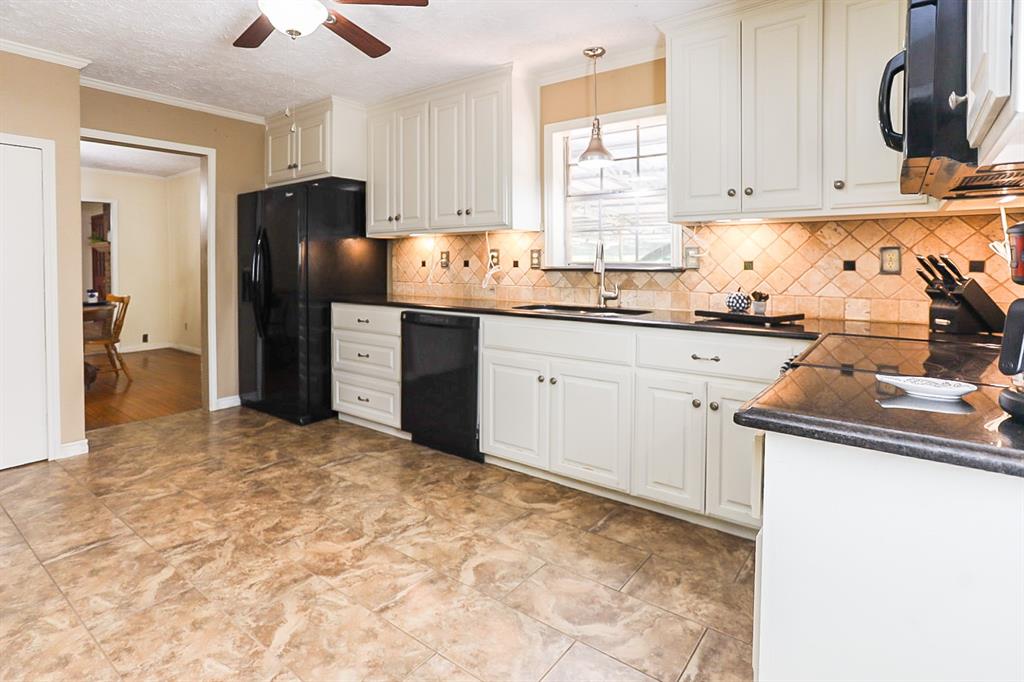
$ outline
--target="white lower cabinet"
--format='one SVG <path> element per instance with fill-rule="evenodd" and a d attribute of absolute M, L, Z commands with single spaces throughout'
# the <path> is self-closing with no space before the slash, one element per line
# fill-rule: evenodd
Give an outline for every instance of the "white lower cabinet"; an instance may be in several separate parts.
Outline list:
<path fill-rule="evenodd" d="M 759 526 L 761 483 L 761 443 L 754 430 L 734 424 L 733 417 L 738 408 L 765 388 L 764 384 L 730 381 L 710 381 L 707 386 L 707 462 L 705 511 L 709 515 L 750 526 Z"/>
<path fill-rule="evenodd" d="M 618 490 L 628 491 L 630 486 L 629 474 L 632 446 L 632 388 L 633 372 L 631 368 L 592 362 L 553 360 L 550 365 L 550 469 L 554 472 Z"/>
<path fill-rule="evenodd" d="M 637 370 L 637 401 L 632 494 L 698 512 L 704 512 L 705 446 L 705 414 L 703 407 L 706 397 L 706 384 L 703 380 L 683 375 L 645 370 Z"/>
<path fill-rule="evenodd" d="M 482 451 L 531 466 L 544 469 L 548 469 L 548 405 L 550 392 L 548 388 L 549 362 L 546 358 L 524 353 L 513 353 L 497 351 L 483 351 L 481 369 L 482 417 L 480 446 Z"/>

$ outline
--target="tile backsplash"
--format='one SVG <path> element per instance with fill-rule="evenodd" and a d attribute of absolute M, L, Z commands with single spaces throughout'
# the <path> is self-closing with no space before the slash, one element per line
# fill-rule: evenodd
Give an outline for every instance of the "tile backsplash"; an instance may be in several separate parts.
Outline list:
<path fill-rule="evenodd" d="M 628 307 L 693 309 L 724 309 L 725 294 L 740 287 L 747 292 L 758 290 L 770 293 L 769 312 L 802 312 L 813 318 L 927 323 L 928 303 L 913 254 L 947 254 L 1004 307 L 1024 292 L 1010 281 L 1007 264 L 992 253 L 987 243 L 1003 238 L 998 214 L 952 216 L 883 218 L 844 221 L 703 225 L 696 230 L 705 248 L 698 269 L 679 272 L 609 272 L 608 280 L 621 286 L 620 304 Z M 487 247 L 484 235 L 442 235 L 396 240 L 392 246 L 392 292 L 396 295 L 588 304 L 595 304 L 596 276 L 588 271 L 562 271 L 530 269 L 531 250 L 544 248 L 543 233 L 492 233 L 489 247 L 500 251 L 501 271 L 490 289 L 480 286 L 486 269 Z M 902 274 L 880 274 L 879 248 L 899 245 L 902 258 Z M 967 272 L 971 261 L 983 264 L 984 272 Z M 449 268 L 440 267 L 441 251 L 449 252 Z M 1009 216 L 1011 224 L 1024 219 L 1024 215 Z"/>

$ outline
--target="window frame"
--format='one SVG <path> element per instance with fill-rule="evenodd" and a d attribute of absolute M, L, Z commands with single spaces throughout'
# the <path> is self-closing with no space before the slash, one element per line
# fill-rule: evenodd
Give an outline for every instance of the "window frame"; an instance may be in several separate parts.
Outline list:
<path fill-rule="evenodd" d="M 566 162 L 564 139 L 570 131 L 591 127 L 592 116 L 544 125 L 545 211 L 545 243 L 544 268 L 556 270 L 590 270 L 590 265 L 570 264 L 567 259 L 566 208 L 565 194 L 568 166 Z M 608 263 L 607 269 L 629 271 L 682 271 L 682 230 L 672 231 L 671 259 L 669 264 L 617 263 Z M 666 116 L 667 107 L 663 104 L 607 113 L 600 116 L 603 129 L 628 121 L 662 116 Z"/>

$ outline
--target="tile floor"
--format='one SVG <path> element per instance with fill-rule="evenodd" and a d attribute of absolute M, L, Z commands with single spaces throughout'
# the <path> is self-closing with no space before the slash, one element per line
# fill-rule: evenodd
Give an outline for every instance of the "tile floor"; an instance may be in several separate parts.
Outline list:
<path fill-rule="evenodd" d="M 238 409 L 212 413 L 197 411 L 90 432 L 91 455 L 0 472 L 0 677 L 4 680 L 433 680 L 661 680 L 665 682 L 750 679 L 754 550 L 751 542 L 488 465 L 479 465 L 332 419 L 302 429 L 253 411 Z"/>

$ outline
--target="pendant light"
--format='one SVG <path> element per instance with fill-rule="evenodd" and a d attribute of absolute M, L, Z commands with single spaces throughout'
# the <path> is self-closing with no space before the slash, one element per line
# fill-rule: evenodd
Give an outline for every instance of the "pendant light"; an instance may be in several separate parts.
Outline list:
<path fill-rule="evenodd" d="M 597 78 L 597 60 L 606 54 L 605 48 L 597 46 L 585 49 L 582 54 L 593 61 L 593 98 L 594 116 L 590 141 L 586 149 L 578 159 L 578 165 L 590 169 L 599 169 L 611 166 L 614 162 L 614 158 L 604 145 L 602 137 L 600 121 L 598 117 L 597 96 L 598 83 Z"/>

